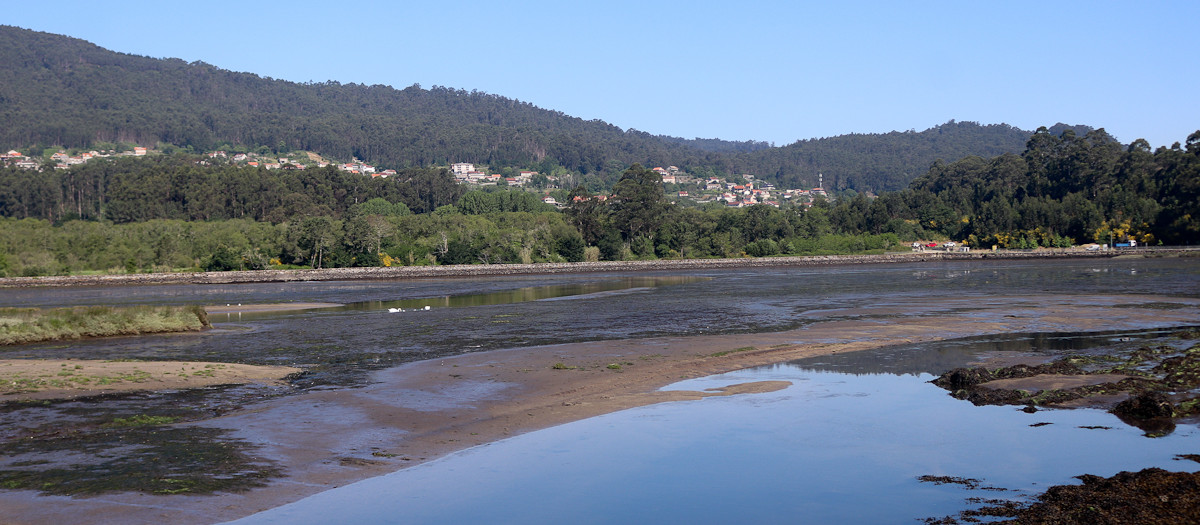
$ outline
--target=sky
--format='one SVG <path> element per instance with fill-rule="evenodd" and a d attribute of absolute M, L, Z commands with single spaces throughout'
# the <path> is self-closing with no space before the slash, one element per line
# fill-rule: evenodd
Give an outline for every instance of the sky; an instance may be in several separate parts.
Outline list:
<path fill-rule="evenodd" d="M 923 130 L 951 120 L 1010 125 L 1029 130 L 1061 122 L 1103 128 L 1125 144 L 1142 137 L 1155 148 L 1181 142 L 1200 127 L 1200 71 L 1193 50 L 1200 1 L 911 1 L 731 2 L 727 1 L 491 2 L 326 1 L 88 2 L 68 0 L 45 4 L 21 2 L 3 8 L 0 23 L 75 37 L 111 50 L 138 55 L 206 62 L 221 68 L 285 80 L 457 88 L 495 94 L 588 120 L 599 119 L 623 128 L 687 138 L 767 141 L 780 146 L 801 140 L 855 133 Z"/>

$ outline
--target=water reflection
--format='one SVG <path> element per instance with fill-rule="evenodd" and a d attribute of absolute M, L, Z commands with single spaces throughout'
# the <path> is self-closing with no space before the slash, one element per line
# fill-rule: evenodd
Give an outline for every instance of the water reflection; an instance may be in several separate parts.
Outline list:
<path fill-rule="evenodd" d="M 402 516 L 405 523 L 773 523 L 902 523 L 949 515 L 979 505 L 966 500 L 971 497 L 1026 499 L 1052 485 L 1078 482 L 1073 477 L 1086 472 L 1103 476 L 1153 466 L 1179 470 L 1176 454 L 1192 452 L 1199 433 L 1195 425 L 1184 425 L 1173 435 L 1151 440 L 1106 412 L 1095 410 L 1048 410 L 1029 415 L 1013 407 L 978 407 L 952 398 L 928 382 L 934 376 L 918 371 L 927 365 L 910 349 L 889 349 L 872 354 L 890 363 L 892 372 L 882 374 L 879 367 L 840 363 L 848 373 L 823 371 L 791 363 L 684 381 L 668 389 L 701 390 L 752 381 L 790 381 L 793 386 L 776 392 L 665 404 L 626 411 L 537 432 L 469 450 L 437 461 L 336 489 L 236 522 L 245 524 L 350 522 L 385 523 Z M 1002 490 L 979 493 L 954 485 L 933 485 L 917 480 L 922 475 L 969 477 Z M 1027 351 L 1042 344 L 1073 346 L 1074 342 L 1028 336 L 1005 345 Z M 963 359 L 995 347 L 997 341 L 957 341 Z M 1100 334 L 1093 339 L 1111 342 L 1112 334 Z"/>
<path fill-rule="evenodd" d="M 656 287 L 707 281 L 712 278 L 695 276 L 664 276 L 662 277 L 631 277 L 593 282 L 523 287 L 514 289 L 490 292 L 409 299 L 364 301 L 349 304 L 342 308 L 349 310 L 378 310 L 382 309 L 421 310 L 429 308 L 453 308 L 512 304 L 532 301 L 578 299 L 605 294 L 646 291 Z"/>

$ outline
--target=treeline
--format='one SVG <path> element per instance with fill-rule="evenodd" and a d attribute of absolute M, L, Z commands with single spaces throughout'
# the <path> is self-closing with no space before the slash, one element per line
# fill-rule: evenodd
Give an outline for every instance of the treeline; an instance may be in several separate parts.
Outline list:
<path fill-rule="evenodd" d="M 955 160 L 967 155 L 987 157 L 1021 150 L 1030 133 L 1009 126 L 954 122 L 919 132 L 850 135 L 802 141 L 779 149 L 756 141 L 737 142 L 657 136 L 595 120 L 587 121 L 497 95 L 442 87 L 424 89 L 417 85 L 401 89 L 378 85 L 290 82 L 224 70 L 201 62 L 150 58 L 112 52 L 81 40 L 0 25 L 0 145 L 7 148 L 90 147 L 98 143 L 171 144 L 194 151 L 270 148 L 273 152 L 307 150 L 338 159 L 358 158 L 388 168 L 425 167 L 461 162 L 532 169 L 549 174 L 558 167 L 572 172 L 594 191 L 611 186 L 628 165 L 679 166 L 699 175 L 732 176 L 748 173 L 787 187 L 812 187 L 822 172 L 829 188 L 879 191 L 901 189 L 938 159 Z"/>
<path fill-rule="evenodd" d="M 934 238 L 961 240 L 972 246 L 1023 248 L 1132 240 L 1148 243 L 1192 244 L 1200 235 L 1200 131 L 1189 136 L 1185 144 L 1153 151 L 1142 139 L 1125 148 L 1101 129 L 1079 136 L 1067 129 L 1061 136 L 1039 128 L 1022 154 L 937 163 L 907 189 L 870 199 L 861 193 L 845 193 L 833 204 L 820 200 L 810 207 L 758 205 L 736 210 L 717 204 L 700 207 L 670 205 L 658 174 L 637 164 L 624 171 L 606 201 L 579 187 L 563 198 L 570 205 L 561 213 L 542 203 L 537 194 L 505 189 L 466 192 L 443 170 L 409 169 L 387 179 L 371 179 L 330 169 L 287 171 L 199 165 L 189 156 L 97 161 L 62 171 L 0 170 L 0 214 L 7 217 L 2 233 L 5 274 L 39 274 L 91 270 L 203 267 L 207 269 L 262 268 L 271 265 L 347 266 L 352 265 L 498 263 L 646 258 L 760 256 L 890 249 L 911 240 Z"/>
<path fill-rule="evenodd" d="M 124 223 L 163 219 L 194 221 L 238 219 L 279 223 L 307 216 L 345 217 L 352 207 L 375 198 L 403 204 L 414 213 L 425 213 L 458 201 L 465 191 L 445 169 L 408 168 L 389 178 L 373 178 L 341 171 L 331 167 L 301 170 L 271 170 L 233 166 L 210 166 L 199 164 L 201 158 L 185 155 L 99 159 L 64 170 L 37 171 L 14 168 L 0 168 L 0 216 L 20 218 L 38 218 L 56 222 L 78 219 Z"/>
<path fill-rule="evenodd" d="M 972 244 L 1014 247 L 1091 242 L 1104 243 L 1133 239 L 1145 243 L 1193 244 L 1200 240 L 1200 131 L 1189 135 L 1183 148 L 1179 143 L 1152 152 L 1147 141 L 1138 139 L 1126 148 L 1101 129 L 1079 136 L 1069 130 L 1059 136 L 1043 128 L 1034 133 L 1022 155 L 1005 154 L 988 160 L 972 156 L 953 163 L 937 163 L 905 191 L 883 195 L 869 203 L 859 198 L 851 203 L 864 218 L 864 231 L 897 231 L 898 221 L 915 221 L 927 230 L 951 238 L 969 240 Z"/>
<path fill-rule="evenodd" d="M 1005 124 L 983 125 L 973 122 L 952 121 L 920 132 L 910 131 L 879 134 L 855 134 L 801 141 L 787 146 L 736 155 L 729 160 L 729 168 L 739 173 L 750 173 L 786 188 L 804 188 L 817 186 L 817 173 L 823 174 L 825 187 L 833 190 L 880 191 L 896 191 L 906 188 L 913 179 L 922 174 L 937 160 L 952 161 L 968 156 L 988 158 L 1003 154 L 1021 152 L 1031 133 Z M 1091 131 L 1089 127 L 1058 124 L 1049 129 L 1056 136 L 1069 129 L 1079 134 Z"/>
<path fill-rule="evenodd" d="M 603 239 L 599 246 L 589 246 L 567 216 L 558 212 L 498 212 L 485 215 L 465 215 L 448 210 L 422 215 L 353 215 L 341 220 L 314 216 L 278 225 L 239 219 L 204 222 L 161 220 L 123 224 L 71 220 L 57 225 L 44 220 L 0 218 L 0 276 L 30 276 L 101 272 L 118 273 L 207 270 L 212 271 L 274 268 L 523 263 L 697 257 L 764 256 L 778 254 L 847 254 L 894 249 L 904 241 L 895 235 L 835 234 L 827 212 L 816 212 L 792 226 L 793 217 L 772 208 L 761 206 L 743 210 L 681 209 L 677 219 L 685 220 L 654 239 L 660 244 Z M 763 230 L 771 220 L 780 220 L 773 231 Z"/>
<path fill-rule="evenodd" d="M 542 203 L 536 194 L 508 189 L 464 192 L 443 171 L 407 170 L 398 177 L 378 181 L 333 170 L 277 171 L 206 166 L 169 160 L 102 162 L 54 172 L 0 170 L 0 275 L 41 275 L 88 271 L 222 270 L 306 266 L 318 267 L 432 264 L 477 264 L 848 253 L 890 250 L 917 239 L 954 239 L 976 247 L 1027 248 L 1136 240 L 1143 243 L 1193 244 L 1200 240 L 1200 131 L 1189 136 L 1185 144 L 1152 151 L 1144 140 L 1124 148 L 1100 129 L 1079 137 L 1069 130 L 1060 137 L 1041 128 L 1021 154 L 938 163 L 909 188 L 870 199 L 864 194 L 845 193 L 832 203 L 819 199 L 811 206 L 728 208 L 719 204 L 688 207 L 669 203 L 658 174 L 637 164 L 625 170 L 606 200 L 581 187 L 564 196 L 569 205 L 561 213 Z M 189 215 L 196 210 L 209 210 L 206 216 Z"/>
<path fill-rule="evenodd" d="M 584 260 L 584 248 L 578 234 L 558 212 L 505 212 L 486 217 L 443 212 L 418 215 L 382 215 L 354 213 L 341 220 L 319 215 L 276 224 L 237 219 L 205 222 L 160 220 L 123 224 L 71 220 L 58 225 L 39 219 L 0 219 L 0 276 L 29 276 L 97 272 L 131 273 L 161 271 L 264 269 L 272 267 L 330 267 L 440 264 L 507 263 Z"/>
<path fill-rule="evenodd" d="M 657 174 L 638 165 L 627 170 L 608 204 L 597 199 L 580 199 L 563 213 L 542 203 L 536 195 L 518 190 L 464 192 L 454 205 L 443 205 L 430 212 L 413 214 L 408 205 L 378 197 L 347 207 L 341 215 L 297 215 L 278 223 L 245 219 L 194 221 L 160 218 L 122 223 L 70 219 L 59 221 L 12 217 L 0 219 L 0 275 L 29 276 L 86 272 L 133 272 L 187 270 L 218 270 L 312 267 L 523 263 L 697 257 L 721 257 L 849 253 L 893 249 L 904 241 L 894 234 L 868 235 L 849 229 L 838 209 L 822 202 L 806 212 L 791 206 L 781 209 L 760 205 L 738 210 L 716 205 L 699 208 L 672 206 L 666 201 Z"/>

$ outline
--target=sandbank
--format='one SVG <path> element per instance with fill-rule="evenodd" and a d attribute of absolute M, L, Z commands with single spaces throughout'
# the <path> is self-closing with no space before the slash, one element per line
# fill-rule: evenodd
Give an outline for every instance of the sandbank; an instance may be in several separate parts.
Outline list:
<path fill-rule="evenodd" d="M 1000 379 L 979 384 L 979 388 L 1006 390 L 1024 390 L 1032 392 L 1037 392 L 1045 390 L 1062 390 L 1111 383 L 1116 383 L 1131 376 L 1120 374 L 1098 374 L 1076 375 L 1042 374 L 1029 377 Z"/>

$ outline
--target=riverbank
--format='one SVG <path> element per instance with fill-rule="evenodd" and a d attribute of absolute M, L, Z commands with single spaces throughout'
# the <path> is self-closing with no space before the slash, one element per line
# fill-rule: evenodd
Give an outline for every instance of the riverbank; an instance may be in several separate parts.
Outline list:
<path fill-rule="evenodd" d="M 199 306 L 150 306 L 141 305 L 120 307 L 104 306 L 87 306 L 45 309 L 33 308 L 0 308 L 0 346 L 52 341 L 115 336 L 197 331 L 210 327 L 206 311 Z"/>
<path fill-rule="evenodd" d="M 866 255 L 844 255 L 711 259 L 666 259 L 646 261 L 615 261 L 564 263 L 424 266 L 211 272 L 129 274 L 0 278 L 0 288 L 161 284 L 220 284 L 274 282 L 408 279 L 423 278 L 619 272 L 822 266 L 827 265 L 896 264 L 929 261 L 954 261 L 1012 259 L 1016 260 L 1082 258 L 1106 259 L 1121 256 L 1151 256 L 1155 257 L 1200 256 L 1200 250 L 1177 248 L 1140 248 L 1135 251 L 1090 251 L 1079 249 L 1048 249 L 958 252 L 924 251 Z"/>
<path fill-rule="evenodd" d="M 846 320 L 845 311 L 800 329 L 773 333 L 627 339 L 517 348 L 415 362 L 373 373 L 370 383 L 360 388 L 321 389 L 264 401 L 224 415 L 188 425 L 229 429 L 235 437 L 257 445 L 256 457 L 285 467 L 286 476 L 244 493 L 154 495 L 135 493 L 117 493 L 94 497 L 43 496 L 34 491 L 0 491 L 0 521 L 20 523 L 70 521 L 94 523 L 209 523 L 240 517 L 362 479 L 391 472 L 457 451 L 548 427 L 652 403 L 703 399 L 715 394 L 748 394 L 787 386 L 767 383 L 729 384 L 716 391 L 660 391 L 662 387 L 681 380 L 807 357 L 857 351 L 889 345 L 995 333 L 1090 331 L 1192 325 L 1200 322 L 1200 300 L 1170 296 L 1132 295 L 1044 295 L 977 298 L 944 298 L 935 305 L 919 302 L 889 305 L 888 317 Z"/>

